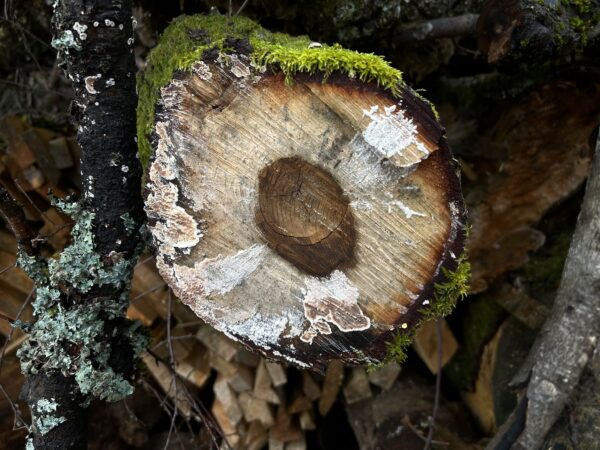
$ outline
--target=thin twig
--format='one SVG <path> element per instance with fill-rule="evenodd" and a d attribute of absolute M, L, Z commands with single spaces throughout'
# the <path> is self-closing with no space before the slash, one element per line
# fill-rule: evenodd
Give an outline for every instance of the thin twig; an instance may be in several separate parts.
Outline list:
<path fill-rule="evenodd" d="M 13 324 L 16 320 L 1 312 L 0 313 L 0 320 L 4 320 L 10 323 L 11 324 Z"/>
<path fill-rule="evenodd" d="M 407 43 L 416 42 L 428 39 L 455 37 L 466 35 L 470 35 L 475 33 L 477 21 L 479 16 L 475 14 L 465 14 L 457 16 L 438 18 L 422 22 L 412 23 L 405 25 L 396 31 L 394 38 L 395 43 Z"/>
<path fill-rule="evenodd" d="M 50 217 L 40 210 L 36 204 L 33 201 L 26 191 L 21 186 L 18 178 L 15 178 L 14 181 L 15 184 L 19 190 L 27 199 L 31 205 L 41 216 L 45 218 L 51 223 L 56 226 L 57 225 Z"/>
<path fill-rule="evenodd" d="M 19 247 L 23 249 L 26 253 L 31 255 L 34 254 L 34 248 L 32 244 L 32 239 L 35 237 L 33 231 L 27 222 L 22 209 L 3 186 L 0 186 L 0 214 L 10 227 L 18 242 Z"/>
<path fill-rule="evenodd" d="M 172 292 L 169 287 L 168 294 L 166 327 L 167 329 L 167 342 L 169 354 L 169 365 L 172 371 L 175 371 L 175 361 L 172 340 L 172 332 L 171 328 L 172 316 Z M 178 414 L 178 408 L 175 408 L 174 412 L 171 418 L 171 422 L 170 427 L 165 444 L 164 449 L 168 448 L 172 432 L 174 428 L 176 419 Z M 178 395 L 178 384 L 176 378 L 173 376 L 171 380 L 171 384 L 174 388 L 174 395 L 175 401 L 177 401 Z"/>
<path fill-rule="evenodd" d="M 244 0 L 244 1 L 238 10 L 235 14 L 235 16 L 238 16 L 243 10 L 246 6 L 248 4 L 249 0 Z"/>
<path fill-rule="evenodd" d="M 18 410 L 10 397 L 1 384 L 0 385 L 0 390 L 4 395 L 12 410 L 15 418 L 15 430 L 25 428 L 30 433 L 30 429 Z M 18 426 L 19 421 L 22 426 Z"/>
<path fill-rule="evenodd" d="M 4 355 L 14 333 L 15 328 L 11 326 L 11 329 L 5 340 L 4 344 L 0 353 L 0 374 L 1 374 Z M 15 321 L 19 320 L 25 309 L 29 304 L 32 300 L 35 289 L 32 289 L 22 304 L 16 316 Z"/>
<path fill-rule="evenodd" d="M 441 396 L 441 387 L 442 365 L 442 338 L 441 321 L 439 318 L 436 322 L 437 350 L 437 364 L 436 383 L 434 403 L 432 414 L 430 420 L 429 429 L 426 442 L 425 443 L 424 450 L 429 450 L 433 441 L 433 436 L 436 418 L 438 413 L 440 396 Z"/>
<path fill-rule="evenodd" d="M 151 255 L 138 262 L 135 266 L 135 268 L 139 268 L 138 267 L 143 265 L 154 258 L 154 255 Z"/>
<path fill-rule="evenodd" d="M 197 338 L 195 334 L 189 334 L 187 335 L 177 336 L 171 337 L 171 341 L 182 340 Z M 168 341 L 166 340 L 162 340 L 152 347 L 153 351 L 159 348 L 168 343 Z"/>
<path fill-rule="evenodd" d="M 165 283 L 162 283 L 149 289 L 135 296 L 130 302 L 130 304 L 131 304 L 152 293 L 165 287 Z"/>
<path fill-rule="evenodd" d="M 0 275 L 2 275 L 12 269 L 16 267 L 16 260 L 15 263 L 12 264 L 6 267 L 1 270 L 0 271 Z"/>
<path fill-rule="evenodd" d="M 423 433 L 414 426 L 410 420 L 410 417 L 407 415 L 405 415 L 402 420 L 402 424 L 406 426 L 419 438 L 426 443 L 427 439 L 423 434 Z M 430 442 L 435 445 L 442 446 L 449 446 L 450 444 L 449 442 L 433 440 Z"/>

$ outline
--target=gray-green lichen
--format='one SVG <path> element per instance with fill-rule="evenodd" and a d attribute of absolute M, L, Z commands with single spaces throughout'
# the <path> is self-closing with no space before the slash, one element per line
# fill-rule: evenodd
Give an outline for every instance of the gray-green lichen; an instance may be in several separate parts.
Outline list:
<path fill-rule="evenodd" d="M 136 228 L 136 226 L 135 222 L 128 212 L 120 216 L 120 217 L 123 221 L 124 226 L 127 232 L 130 234 L 134 232 Z"/>
<path fill-rule="evenodd" d="M 62 32 L 60 36 L 53 39 L 51 43 L 52 47 L 60 51 L 67 51 L 70 49 L 81 50 L 80 44 L 76 41 L 72 31 L 68 30 Z"/>
<path fill-rule="evenodd" d="M 128 304 L 128 294 L 135 257 L 126 259 L 119 255 L 109 255 L 108 261 L 95 250 L 92 226 L 93 213 L 84 210 L 75 202 L 54 200 L 54 204 L 76 221 L 72 231 L 72 243 L 56 258 L 52 259 L 46 264 L 39 258 L 20 253 L 18 263 L 36 283 L 36 298 L 32 305 L 36 321 L 24 327 L 30 335 L 18 351 L 23 374 L 36 374 L 42 370 L 46 372 L 59 372 L 66 376 L 74 376 L 81 392 L 89 401 L 93 398 L 116 401 L 132 393 L 134 388 L 123 376 L 115 372 L 109 365 L 111 350 L 110 340 L 118 334 L 129 340 L 136 356 L 143 352 L 148 342 L 147 337 L 142 331 L 139 323 L 122 321 Z M 65 305 L 65 299 L 72 299 L 89 292 L 92 288 L 99 288 L 110 284 L 112 292 L 121 292 L 121 294 L 107 297 L 100 296 L 92 303 Z"/>
<path fill-rule="evenodd" d="M 32 412 L 33 416 L 33 424 L 39 434 L 42 435 L 46 434 L 55 427 L 66 421 L 65 417 L 55 415 L 58 405 L 54 398 L 49 399 L 41 398 L 35 404 Z"/>

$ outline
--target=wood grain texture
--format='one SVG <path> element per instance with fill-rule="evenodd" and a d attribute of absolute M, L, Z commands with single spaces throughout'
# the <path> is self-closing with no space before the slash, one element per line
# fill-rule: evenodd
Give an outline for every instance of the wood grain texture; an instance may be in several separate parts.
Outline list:
<path fill-rule="evenodd" d="M 420 317 L 418 310 L 433 300 L 434 284 L 442 280 L 441 267 L 454 269 L 463 247 L 464 208 L 459 183 L 446 141 L 429 107 L 406 88 L 400 101 L 379 87 L 335 74 L 324 83 L 321 77 L 296 75 L 293 84 L 286 84 L 282 73 L 254 73 L 244 57 L 232 55 L 228 64 L 197 62 L 190 73 L 178 73 L 162 91 L 154 129 L 154 157 L 148 172 L 146 209 L 157 250 L 157 264 L 162 276 L 178 295 L 197 315 L 218 329 L 272 357 L 281 358 L 300 366 L 321 369 L 333 358 L 351 363 L 377 362 L 385 356 L 385 345 L 396 329 L 412 327 Z M 326 247 L 298 256 L 292 248 L 308 244 Z M 297 191 L 300 171 L 312 187 Z M 289 179 L 276 180 L 275 169 L 285 169 Z M 304 200 L 290 201 L 289 194 L 295 190 Z M 289 197 L 282 202 L 274 197 L 283 193 Z"/>

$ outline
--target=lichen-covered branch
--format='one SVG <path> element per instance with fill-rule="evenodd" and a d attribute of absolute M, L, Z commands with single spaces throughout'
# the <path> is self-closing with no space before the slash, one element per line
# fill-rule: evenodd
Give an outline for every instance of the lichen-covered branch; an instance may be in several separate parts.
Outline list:
<path fill-rule="evenodd" d="M 132 50 L 133 32 L 130 0 L 57 0 L 55 4 L 53 45 L 59 52 L 59 60 L 76 93 L 72 109 L 78 128 L 77 138 L 81 148 L 81 167 L 83 182 L 83 197 L 77 202 L 74 198 L 53 201 L 56 206 L 74 219 L 70 244 L 60 255 L 45 262 L 25 254 L 20 255 L 18 263 L 36 283 L 36 298 L 33 304 L 35 321 L 22 327 L 31 335 L 18 352 L 27 382 L 22 394 L 31 408 L 33 420 L 28 447 L 51 449 L 85 448 L 85 409 L 93 398 L 115 401 L 133 393 L 134 357 L 144 349 L 146 341 L 137 324 L 125 320 L 132 272 L 140 250 L 144 216 L 141 204 L 141 169 L 136 156 L 135 127 L 135 68 Z"/>

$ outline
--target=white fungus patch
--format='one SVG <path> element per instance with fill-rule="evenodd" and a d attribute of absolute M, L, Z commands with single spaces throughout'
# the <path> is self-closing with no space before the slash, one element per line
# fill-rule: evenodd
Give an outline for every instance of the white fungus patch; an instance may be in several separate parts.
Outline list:
<path fill-rule="evenodd" d="M 412 209 L 399 200 L 393 200 L 387 201 L 385 203 L 387 207 L 388 213 L 392 212 L 393 208 L 398 208 L 405 215 L 407 219 L 411 219 L 413 216 L 420 217 L 426 217 L 426 214 L 416 211 Z"/>
<path fill-rule="evenodd" d="M 231 66 L 230 69 L 232 74 L 238 78 L 244 78 L 250 76 L 251 74 L 250 68 L 235 55 L 230 55 L 230 62 Z"/>
<path fill-rule="evenodd" d="M 202 280 L 203 290 L 206 296 L 214 293 L 224 295 L 243 283 L 259 266 L 264 259 L 267 247 L 263 244 L 255 244 L 248 248 L 240 251 L 233 255 L 205 259 L 201 262 L 195 264 L 194 271 L 194 275 Z"/>
<path fill-rule="evenodd" d="M 408 149 L 416 149 L 421 154 L 421 158 L 428 156 L 430 152 L 423 142 L 419 139 L 417 127 L 411 118 L 406 116 L 402 109 L 397 109 L 396 105 L 385 107 L 383 113 L 379 112 L 380 106 L 374 105 L 368 110 L 363 110 L 363 114 L 371 119 L 371 121 L 362 134 L 366 142 L 376 149 L 382 155 L 387 158 L 398 156 L 402 157 L 406 153 Z M 400 166 L 409 166 L 420 160 L 418 157 L 416 161 L 412 157 L 403 163 L 400 161 Z"/>
<path fill-rule="evenodd" d="M 197 62 L 192 65 L 192 70 L 198 77 L 204 81 L 209 81 L 212 77 L 212 73 L 209 67 L 205 62 L 201 61 Z"/>
<path fill-rule="evenodd" d="M 84 82 L 85 82 L 86 90 L 91 94 L 98 94 L 99 92 L 95 90 L 94 83 L 102 76 L 101 74 L 97 74 L 97 75 L 85 77 Z"/>
<path fill-rule="evenodd" d="M 131 37 L 127 39 L 127 43 L 129 46 L 133 45 L 134 41 L 134 39 L 135 38 Z"/>
<path fill-rule="evenodd" d="M 344 332 L 357 331 L 368 329 L 371 324 L 370 319 L 364 315 L 358 303 L 359 292 L 342 271 L 336 270 L 329 275 L 331 276 L 322 278 L 310 277 L 306 279 L 306 287 L 303 293 L 303 304 L 305 317 L 309 320 L 310 326 L 299 339 L 311 344 L 317 334 L 331 334 L 330 323 L 336 325 L 339 330 Z"/>
<path fill-rule="evenodd" d="M 179 197 L 179 188 L 174 182 L 177 178 L 178 172 L 171 148 L 172 144 L 168 131 L 168 123 L 157 122 L 155 129 L 159 139 L 155 154 L 155 159 L 149 169 L 150 191 L 145 203 L 145 209 L 149 218 L 156 220 L 155 224 L 149 227 L 163 254 L 174 256 L 176 249 L 188 250 L 199 242 L 202 235 L 193 217 L 177 204 Z"/>
<path fill-rule="evenodd" d="M 105 26 L 109 27 L 113 27 L 115 26 L 115 22 L 109 19 L 105 19 L 104 22 Z"/>
<path fill-rule="evenodd" d="M 114 78 L 110 78 L 105 82 L 105 86 L 107 87 L 111 87 L 115 85 L 115 81 Z"/>
<path fill-rule="evenodd" d="M 129 167 L 125 165 L 122 165 L 121 167 L 121 171 L 125 173 L 127 173 L 129 171 Z"/>
<path fill-rule="evenodd" d="M 79 22 L 75 22 L 74 26 L 73 24 L 73 29 L 78 33 L 80 40 L 84 41 L 87 37 L 87 35 L 85 31 L 88 29 L 88 25 L 80 24 Z"/>

